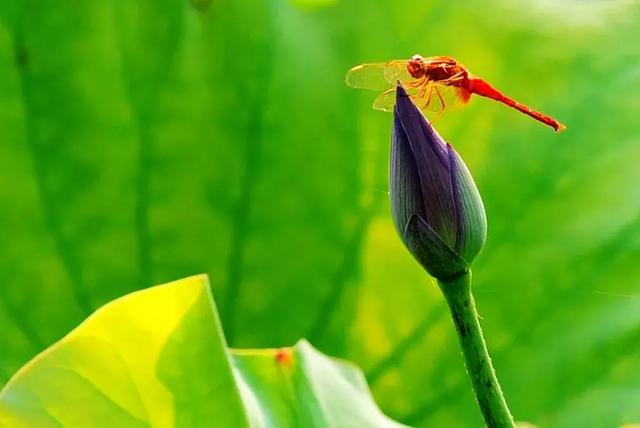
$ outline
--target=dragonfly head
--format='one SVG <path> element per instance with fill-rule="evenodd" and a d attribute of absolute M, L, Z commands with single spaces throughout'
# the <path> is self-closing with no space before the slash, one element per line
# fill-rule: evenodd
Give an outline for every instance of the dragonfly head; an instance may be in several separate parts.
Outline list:
<path fill-rule="evenodd" d="M 423 57 L 419 55 L 413 55 L 407 64 L 407 70 L 410 75 L 414 78 L 420 78 L 424 76 Z"/>

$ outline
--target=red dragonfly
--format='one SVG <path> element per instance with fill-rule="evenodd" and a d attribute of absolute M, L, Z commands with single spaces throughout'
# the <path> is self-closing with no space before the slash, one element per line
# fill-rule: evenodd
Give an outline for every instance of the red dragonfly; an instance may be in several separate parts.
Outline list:
<path fill-rule="evenodd" d="M 352 68 L 346 75 L 346 83 L 352 87 L 383 91 L 375 100 L 373 106 L 377 110 L 392 111 L 395 100 L 395 85 L 400 81 L 417 106 L 424 112 L 435 112 L 434 119 L 451 106 L 467 104 L 472 94 L 496 100 L 525 114 L 551 127 L 557 132 L 564 130 L 565 126 L 552 118 L 504 95 L 484 80 L 471 74 L 468 69 L 454 58 L 449 56 L 422 57 L 415 54 L 410 60 L 395 60 L 385 63 L 362 64 Z"/>

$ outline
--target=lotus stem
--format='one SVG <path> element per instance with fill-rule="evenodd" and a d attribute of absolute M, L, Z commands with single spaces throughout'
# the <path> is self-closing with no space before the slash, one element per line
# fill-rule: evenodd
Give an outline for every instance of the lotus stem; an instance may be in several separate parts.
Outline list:
<path fill-rule="evenodd" d="M 492 428 L 513 428 L 515 424 L 497 378 L 483 335 L 471 289 L 471 273 L 468 272 L 451 279 L 438 281 L 449 306 L 463 354 L 467 371 L 472 383 L 475 395 L 487 427 Z"/>

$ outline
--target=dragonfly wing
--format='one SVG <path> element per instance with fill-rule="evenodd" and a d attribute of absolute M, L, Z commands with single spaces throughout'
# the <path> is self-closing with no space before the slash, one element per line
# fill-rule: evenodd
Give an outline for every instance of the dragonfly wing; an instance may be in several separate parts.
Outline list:
<path fill-rule="evenodd" d="M 384 66 L 384 78 L 386 82 L 390 84 L 395 86 L 398 81 L 405 82 L 411 81 L 415 79 L 409 74 L 407 67 L 408 61 L 404 60 L 395 60 L 387 62 Z"/>
<path fill-rule="evenodd" d="M 369 64 L 362 64 L 354 67 L 348 71 L 345 80 L 347 85 L 352 87 L 373 90 L 385 90 L 389 88 L 389 84 L 385 79 L 385 63 L 371 63 Z"/>
<path fill-rule="evenodd" d="M 374 100 L 373 104 L 373 108 L 376 110 L 384 111 L 388 112 L 392 112 L 394 108 L 396 93 L 395 89 L 391 89 L 386 91 L 381 94 Z"/>
<path fill-rule="evenodd" d="M 395 87 L 393 87 L 386 91 L 381 94 L 374 100 L 373 108 L 377 110 L 392 112 L 393 110 L 396 98 L 396 91 Z M 405 90 L 414 103 L 418 104 L 420 101 L 420 87 L 404 85 Z"/>
<path fill-rule="evenodd" d="M 345 79 L 348 86 L 365 89 L 376 90 L 386 90 L 391 86 L 395 86 L 399 80 L 405 82 L 413 80 L 407 70 L 407 60 L 394 60 L 386 63 L 377 63 L 363 64 L 353 67 L 347 74 Z"/>
<path fill-rule="evenodd" d="M 469 93 L 464 89 L 455 86 L 439 84 L 435 82 L 430 82 L 413 95 L 414 102 L 422 111 L 427 112 L 441 113 L 446 110 L 447 111 L 455 110 L 468 102 L 469 98 Z"/>
<path fill-rule="evenodd" d="M 439 117 L 441 113 L 458 108 L 468 102 L 468 97 L 463 89 L 453 86 L 440 85 L 433 82 L 428 82 L 419 86 L 405 86 L 405 90 L 414 103 L 425 115 L 431 119 Z M 392 88 L 379 95 L 374 101 L 373 108 L 381 111 L 392 112 L 394 108 L 396 96 L 396 90 Z"/>

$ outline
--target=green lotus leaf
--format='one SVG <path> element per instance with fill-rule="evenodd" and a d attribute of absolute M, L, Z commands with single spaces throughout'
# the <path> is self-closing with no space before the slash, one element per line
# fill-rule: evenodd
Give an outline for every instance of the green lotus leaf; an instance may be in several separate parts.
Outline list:
<path fill-rule="evenodd" d="M 383 415 L 372 400 L 362 373 L 354 365 L 326 357 L 303 340 L 291 348 L 263 350 L 229 350 L 226 346 L 206 276 L 195 276 L 127 295 L 100 308 L 69 334 L 28 363 L 13 377 L 0 394 L 0 424 L 3 428 L 174 427 L 256 428 L 261 427 L 402 427 Z"/>

